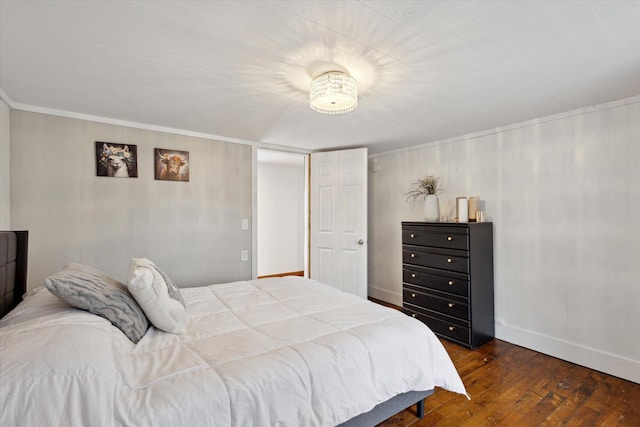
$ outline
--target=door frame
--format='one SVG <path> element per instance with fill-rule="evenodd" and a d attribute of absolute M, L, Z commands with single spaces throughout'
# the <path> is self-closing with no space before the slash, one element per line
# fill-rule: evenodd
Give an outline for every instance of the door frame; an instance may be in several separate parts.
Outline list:
<path fill-rule="evenodd" d="M 298 155 L 304 158 L 304 219 L 303 263 L 304 277 L 309 277 L 309 235 L 310 225 L 309 221 L 310 215 L 310 198 L 309 189 L 310 159 L 308 151 L 296 150 L 290 147 L 276 147 L 268 145 L 258 144 L 254 144 L 252 151 L 252 234 L 252 254 L 251 261 L 252 279 L 258 278 L 258 259 L 259 255 L 258 250 L 258 190 L 258 150 L 269 151 L 275 153 L 281 153 L 285 155 Z"/>
<path fill-rule="evenodd" d="M 305 179 L 304 190 L 304 253 L 303 257 L 304 269 L 304 277 L 310 278 L 310 273 L 311 243 L 310 239 L 311 231 L 311 196 L 310 192 L 311 178 L 311 152 L 307 151 L 299 150 L 289 147 L 282 147 L 265 144 L 252 144 L 252 210 L 251 231 L 252 235 L 251 262 L 252 279 L 258 278 L 258 238 L 257 234 L 258 230 L 257 222 L 258 214 L 257 189 L 258 177 L 258 150 L 264 150 L 304 156 L 304 175 Z M 365 204 L 368 208 L 368 190 L 365 199 Z M 368 247 L 368 238 L 365 238 L 365 247 Z M 368 281 L 366 281 L 367 293 L 368 296 Z M 368 228 L 364 233 L 368 235 Z M 333 151 L 343 151 L 341 150 L 330 150 Z"/>

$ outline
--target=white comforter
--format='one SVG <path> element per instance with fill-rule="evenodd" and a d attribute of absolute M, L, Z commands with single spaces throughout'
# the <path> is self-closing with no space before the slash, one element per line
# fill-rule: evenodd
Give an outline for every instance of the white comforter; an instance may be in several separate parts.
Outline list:
<path fill-rule="evenodd" d="M 441 344 L 423 324 L 395 310 L 380 306 L 316 282 L 300 278 L 289 277 L 181 289 L 190 319 L 187 333 L 180 336 L 162 332 L 152 327 L 136 346 L 104 318 L 71 308 L 41 287 L 17 308 L 0 322 L 0 425 L 5 426 L 277 426 L 333 426 L 349 419 L 402 392 L 432 389 L 435 385 L 464 395 L 465 389 L 452 363 Z"/>

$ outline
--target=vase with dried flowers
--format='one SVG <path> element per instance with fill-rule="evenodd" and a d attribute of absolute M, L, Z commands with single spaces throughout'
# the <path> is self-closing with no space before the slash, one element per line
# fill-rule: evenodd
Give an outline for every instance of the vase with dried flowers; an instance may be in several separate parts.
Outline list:
<path fill-rule="evenodd" d="M 428 221 L 439 221 L 439 204 L 437 196 L 437 193 L 443 189 L 439 187 L 440 182 L 440 178 L 433 175 L 427 175 L 424 177 L 411 184 L 416 187 L 405 194 L 407 201 L 411 199 L 414 201 L 424 196 L 425 204 L 424 220 Z"/>

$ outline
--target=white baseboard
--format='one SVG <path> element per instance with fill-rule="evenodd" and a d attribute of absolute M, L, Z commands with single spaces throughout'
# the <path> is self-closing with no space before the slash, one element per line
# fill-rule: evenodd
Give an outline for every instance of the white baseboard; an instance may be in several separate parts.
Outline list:
<path fill-rule="evenodd" d="M 640 361 L 605 352 L 601 350 L 588 347 L 531 331 L 508 325 L 503 324 L 498 321 L 495 326 L 496 338 L 545 354 L 618 377 L 640 384 Z"/>
<path fill-rule="evenodd" d="M 385 289 L 377 288 L 370 285 L 368 287 L 368 296 L 397 306 L 402 307 L 402 295 L 394 292 L 389 291 Z"/>
<path fill-rule="evenodd" d="M 640 361 L 631 359 L 550 336 L 524 329 L 497 321 L 495 327 L 496 338 L 529 349 L 599 371 L 640 384 Z M 402 295 L 368 285 L 368 296 L 402 307 Z"/>

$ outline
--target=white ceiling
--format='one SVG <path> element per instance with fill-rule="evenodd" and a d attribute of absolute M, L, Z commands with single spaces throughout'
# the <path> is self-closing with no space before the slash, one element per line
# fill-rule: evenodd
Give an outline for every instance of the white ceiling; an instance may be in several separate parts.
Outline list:
<path fill-rule="evenodd" d="M 84 1 L 0 1 L 0 94 L 13 108 L 85 115 L 229 138 L 314 150 L 367 145 L 372 153 L 439 140 L 640 94 L 640 1 Z M 331 67 L 331 63 L 349 70 L 359 83 L 359 107 L 345 115 L 321 115 L 308 108 L 308 89 L 312 74 Z"/>

